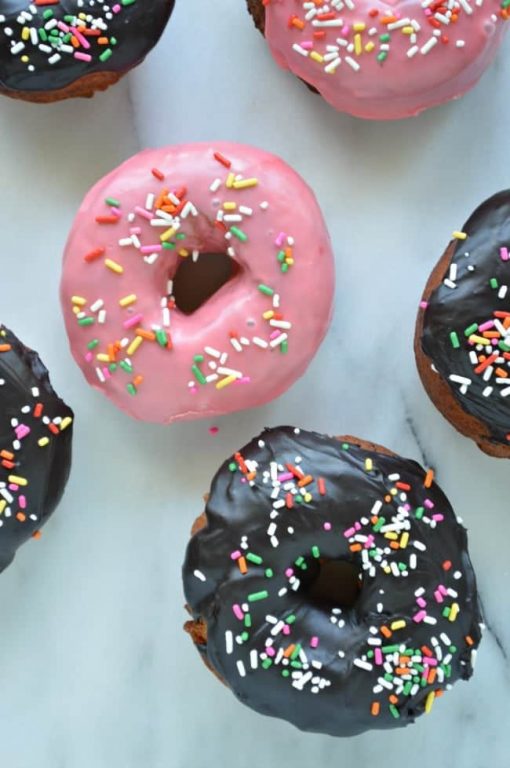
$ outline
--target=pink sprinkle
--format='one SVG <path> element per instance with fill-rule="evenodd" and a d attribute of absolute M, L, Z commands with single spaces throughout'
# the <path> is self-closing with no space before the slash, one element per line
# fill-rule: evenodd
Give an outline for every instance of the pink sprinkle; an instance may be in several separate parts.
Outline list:
<path fill-rule="evenodd" d="M 319 639 L 317 636 L 313 636 L 310 641 L 310 646 L 313 648 L 317 648 L 319 644 Z"/>
<path fill-rule="evenodd" d="M 275 656 L 276 652 L 274 648 L 271 646 L 267 646 L 266 648 L 266 652 L 268 656 L 273 657 L 271 656 Z"/>
<path fill-rule="evenodd" d="M 111 206 L 110 208 L 111 214 L 120 218 L 122 214 L 119 208 L 118 208 Z"/>
<path fill-rule="evenodd" d="M 442 595 L 446 596 L 448 595 L 448 591 L 446 588 L 443 584 L 438 585 L 438 589 L 441 593 Z"/>
<path fill-rule="evenodd" d="M 428 307 L 428 302 L 424 300 L 421 300 L 419 304 L 420 308 L 425 309 Z"/>
<path fill-rule="evenodd" d="M 238 560 L 242 555 L 241 551 L 239 550 L 235 550 L 237 551 L 233 551 L 230 556 L 232 560 Z"/>
<path fill-rule="evenodd" d="M 425 608 L 427 604 L 427 601 L 422 597 L 418 597 L 420 598 L 417 598 L 416 602 L 420 608 Z"/>
<path fill-rule="evenodd" d="M 510 258 L 509 252 L 507 247 L 504 246 L 500 248 L 500 255 L 502 260 L 507 262 Z"/>
<path fill-rule="evenodd" d="M 287 636 L 291 634 L 291 629 L 289 625 L 287 624 L 285 624 L 283 628 L 283 634 Z"/>
<path fill-rule="evenodd" d="M 213 426 L 209 427 L 209 433 L 214 436 L 218 434 L 219 430 L 219 427 L 217 426 Z"/>
<path fill-rule="evenodd" d="M 135 212 L 142 217 L 148 220 L 152 220 L 153 216 L 153 214 L 140 206 L 136 206 L 135 208 Z"/>
<path fill-rule="evenodd" d="M 283 244 L 285 239 L 285 234 L 284 232 L 280 232 L 275 241 L 275 245 L 280 248 Z M 304 42 L 300 45 L 305 49 L 310 49 L 314 46 L 312 42 Z"/>
<path fill-rule="evenodd" d="M 85 360 L 90 363 L 93 359 L 93 355 L 91 351 L 87 352 L 85 356 Z"/>
<path fill-rule="evenodd" d="M 349 33 L 350 27 L 348 26 L 350 25 L 344 25 L 341 30 L 341 36 L 342 34 L 345 38 Z"/>
<path fill-rule="evenodd" d="M 367 550 L 368 549 L 374 544 L 375 540 L 373 535 L 369 535 L 366 540 L 364 544 L 364 546 Z"/>
<path fill-rule="evenodd" d="M 479 331 L 483 332 L 484 331 L 488 330 L 494 327 L 494 321 L 490 320 L 479 326 Z"/>
<path fill-rule="evenodd" d="M 18 485 L 11 483 L 8 485 L 8 489 L 12 491 L 16 491 L 19 489 Z"/>
<path fill-rule="evenodd" d="M 283 473 L 279 475 L 278 476 L 278 480 L 281 482 L 285 482 L 293 479 L 293 477 L 292 473 L 288 472 L 287 473 Z"/>
<path fill-rule="evenodd" d="M 329 531 L 331 530 L 332 526 L 330 522 L 325 522 L 323 525 L 324 530 Z"/>
<path fill-rule="evenodd" d="M 244 619 L 244 615 L 242 611 L 240 606 L 238 604 L 234 604 L 232 607 L 233 612 L 237 619 L 242 620 Z"/>
<path fill-rule="evenodd" d="M 16 437 L 20 440 L 27 436 L 31 432 L 30 428 L 27 425 L 21 424 L 15 428 Z"/>
<path fill-rule="evenodd" d="M 357 531 L 361 530 L 362 527 L 360 522 L 358 521 L 356 521 L 354 525 L 354 527 L 356 530 Z"/>
<path fill-rule="evenodd" d="M 415 623 L 419 623 L 423 621 L 426 616 L 427 615 L 425 610 L 422 610 L 418 612 L 413 616 L 413 620 Z"/>
<path fill-rule="evenodd" d="M 235 384 L 249 384 L 251 381 L 251 377 L 247 376 L 243 376 L 243 377 L 236 379 Z"/>
<path fill-rule="evenodd" d="M 158 253 L 162 251 L 162 245 L 160 244 L 155 244 L 153 245 L 146 245 L 141 247 L 140 250 L 142 254 L 150 254 L 155 252 Z"/>
<path fill-rule="evenodd" d="M 436 589 L 434 592 L 434 596 L 436 600 L 437 603 L 442 603 L 444 598 L 439 589 Z"/>
<path fill-rule="evenodd" d="M 130 234 L 140 235 L 142 231 L 141 227 L 137 227 L 139 226 L 135 227 L 131 227 L 130 230 L 129 228 Z"/>
<path fill-rule="evenodd" d="M 356 529 L 353 527 L 351 527 L 344 532 L 344 536 L 345 538 L 349 538 L 355 534 L 356 533 Z"/>
<path fill-rule="evenodd" d="M 57 27 L 62 31 L 66 33 L 70 32 L 69 31 L 69 26 L 64 23 L 64 22 L 60 20 L 60 21 L 57 22 Z"/>
<path fill-rule="evenodd" d="M 424 504 L 428 509 L 433 509 L 434 507 L 434 503 L 429 499 L 425 499 Z"/>
<path fill-rule="evenodd" d="M 437 666 L 438 662 L 436 658 L 431 657 L 423 655 L 423 664 L 429 666 Z"/>
<path fill-rule="evenodd" d="M 86 62 L 88 63 L 92 61 L 92 56 L 89 54 L 84 53 L 79 51 L 75 51 L 73 55 L 75 59 Z"/>
<path fill-rule="evenodd" d="M 90 49 L 91 46 L 87 39 L 82 35 L 76 27 L 71 27 L 71 29 L 74 35 L 85 49 Z"/>
<path fill-rule="evenodd" d="M 430 8 L 426 8 L 425 10 L 424 8 L 424 14 L 427 16 L 431 16 L 432 14 L 432 12 Z"/>
<path fill-rule="evenodd" d="M 18 498 L 18 502 L 21 509 L 26 509 L 27 504 L 26 499 L 27 498 L 23 495 L 20 495 Z"/>
<path fill-rule="evenodd" d="M 288 579 L 289 578 L 294 575 L 294 570 L 290 567 L 285 570 L 285 575 Z"/>
<path fill-rule="evenodd" d="M 119 4 L 115 4 L 112 8 L 113 13 L 117 14 L 118 13 L 121 11 L 121 5 Z"/>
<path fill-rule="evenodd" d="M 143 315 L 141 313 L 137 313 L 139 314 L 134 315 L 123 322 L 124 329 L 125 328 L 130 328 L 134 326 L 139 324 L 143 319 Z"/>
<path fill-rule="evenodd" d="M 376 647 L 374 652 L 375 658 L 375 662 L 378 666 L 383 664 L 383 655 L 381 649 L 378 647 Z"/>
<path fill-rule="evenodd" d="M 103 369 L 102 370 L 106 380 L 111 378 L 111 373 L 107 367 L 103 367 Z"/>
<path fill-rule="evenodd" d="M 440 522 L 444 520 L 444 516 L 441 514 L 439 513 L 437 513 L 432 516 L 433 521 Z"/>

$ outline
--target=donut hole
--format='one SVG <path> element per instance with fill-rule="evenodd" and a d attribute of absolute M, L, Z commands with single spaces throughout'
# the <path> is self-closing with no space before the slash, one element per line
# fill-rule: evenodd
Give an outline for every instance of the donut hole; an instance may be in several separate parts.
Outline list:
<path fill-rule="evenodd" d="M 325 607 L 353 608 L 358 598 L 362 583 L 362 573 L 360 568 L 354 563 L 344 559 L 325 559 L 320 560 L 310 559 L 306 561 L 306 568 L 300 571 L 299 577 L 301 581 L 299 592 L 311 603 Z"/>
<path fill-rule="evenodd" d="M 238 264 L 225 253 L 201 253 L 195 262 L 191 256 L 181 260 L 173 279 L 173 293 L 176 306 L 182 313 L 189 315 L 195 312 L 202 306 L 227 283 L 237 275 L 240 269 Z"/>

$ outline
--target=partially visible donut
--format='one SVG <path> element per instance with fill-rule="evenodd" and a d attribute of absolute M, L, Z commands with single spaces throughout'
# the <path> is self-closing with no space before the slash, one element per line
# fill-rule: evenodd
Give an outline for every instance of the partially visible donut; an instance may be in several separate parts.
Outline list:
<path fill-rule="evenodd" d="M 425 389 L 436 406 L 458 431 L 474 440 L 486 454 L 510 459 L 510 192 L 506 190 L 493 196 L 478 207 L 460 231 L 455 232 L 449 245 L 429 278 L 418 313 L 415 338 L 415 351 L 418 368 Z"/>
<path fill-rule="evenodd" d="M 7 328 L 0 326 L 0 571 L 4 570 L 12 561 L 18 547 L 31 537 L 39 538 L 41 527 L 48 519 L 60 501 L 70 472 L 73 416 L 71 409 L 60 399 L 51 386 L 47 370 L 36 353 L 28 348 Z"/>
<path fill-rule="evenodd" d="M 173 8 L 174 0 L 151 0 L 150 4 L 142 0 L 30 0 L 0 0 L 0 93 L 27 101 L 46 103 L 73 97 L 88 97 L 114 83 L 128 71 L 141 62 L 160 38 Z"/>
<path fill-rule="evenodd" d="M 368 119 L 399 119 L 415 115 L 423 110 L 460 96 L 473 87 L 494 58 L 504 33 L 509 15 L 507 0 L 486 0 L 480 3 L 469 0 L 391 0 L 387 2 L 366 0 L 247 0 L 249 10 L 258 29 L 264 34 L 273 58 L 282 68 L 287 69 L 321 94 L 335 109 Z"/>
<path fill-rule="evenodd" d="M 183 566 L 184 591 L 193 619 L 185 626 L 207 664 L 241 701 L 259 712 L 287 720 L 301 729 L 346 737 L 373 728 L 404 726 L 432 708 L 434 701 L 457 680 L 470 678 L 482 627 L 474 572 L 468 555 L 466 532 L 433 477 L 433 473 L 374 444 L 349 437 L 332 438 L 288 427 L 268 429 L 224 463 L 213 480 L 204 515 L 196 523 Z"/>
<path fill-rule="evenodd" d="M 85 198 L 70 233 L 64 257 L 61 297 L 72 352 L 88 381 L 135 418 L 162 423 L 222 414 L 260 405 L 283 393 L 305 370 L 329 327 L 334 289 L 334 263 L 328 234 L 314 195 L 302 179 L 280 159 L 254 147 L 220 142 L 177 146 L 140 152 L 96 184 Z M 193 262 L 206 267 L 220 254 L 232 263 L 231 277 L 193 313 L 183 312 L 174 293 L 184 262 L 193 269 Z"/>

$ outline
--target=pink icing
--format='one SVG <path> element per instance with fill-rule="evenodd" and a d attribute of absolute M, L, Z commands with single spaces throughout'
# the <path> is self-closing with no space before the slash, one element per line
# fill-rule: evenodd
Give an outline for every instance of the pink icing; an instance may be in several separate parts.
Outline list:
<path fill-rule="evenodd" d="M 262 404 L 283 393 L 305 370 L 323 338 L 329 324 L 334 287 L 334 263 L 328 234 L 314 195 L 302 179 L 280 159 L 261 150 L 237 144 L 217 143 L 185 145 L 145 151 L 135 156 L 98 182 L 85 198 L 76 217 L 65 249 L 61 290 L 61 300 L 72 353 L 90 384 L 105 393 L 115 404 L 135 418 L 161 423 L 223 414 Z M 168 285 L 185 253 L 193 259 L 193 252 L 228 252 L 240 267 L 238 273 L 192 315 L 185 315 L 174 306 Z M 173 215 L 151 205 L 150 194 L 158 198 L 163 188 L 170 191 L 160 205 L 178 206 Z M 147 334 L 159 329 L 159 341 L 141 337 L 138 329 Z M 153 225 L 162 215 L 170 217 L 163 227 Z M 231 163 L 230 169 L 214 156 L 218 152 Z M 241 216 L 241 221 L 224 220 L 225 216 Z M 236 210 L 225 210 L 224 203 L 237 205 Z M 271 288 L 272 295 L 260 290 L 259 285 Z M 209 378 L 208 384 L 198 382 L 197 376 Z M 95 217 L 106 217 L 107 223 L 98 223 Z M 118 301 L 128 298 L 128 304 L 122 307 Z M 164 245 L 176 243 L 174 251 Z"/>
<path fill-rule="evenodd" d="M 462 95 L 474 85 L 491 62 L 502 39 L 508 14 L 504 0 L 426 0 L 422 3 L 407 0 L 382 3 L 377 0 L 310 0 L 268 0 L 265 19 L 265 35 L 273 56 L 279 65 L 315 87 L 334 108 L 359 117 L 371 119 L 397 119 L 415 115 L 426 109 Z"/>

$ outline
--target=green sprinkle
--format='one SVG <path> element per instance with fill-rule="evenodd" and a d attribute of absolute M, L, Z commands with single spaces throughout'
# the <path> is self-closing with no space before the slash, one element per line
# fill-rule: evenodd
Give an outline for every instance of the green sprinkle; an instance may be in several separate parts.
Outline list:
<path fill-rule="evenodd" d="M 295 621 L 296 620 L 296 616 L 294 614 L 290 614 L 285 620 L 285 621 L 288 625 L 292 625 Z"/>
<path fill-rule="evenodd" d="M 105 200 L 106 205 L 112 206 L 118 208 L 122 205 L 121 204 L 120 201 L 116 199 L 111 197 L 107 197 Z"/>
<path fill-rule="evenodd" d="M 269 593 L 265 590 L 261 590 L 261 591 L 249 594 L 247 600 L 248 598 L 248 602 L 254 602 L 265 599 L 269 596 Z"/>
<path fill-rule="evenodd" d="M 389 709 L 392 715 L 395 719 L 397 719 L 401 716 L 400 715 L 399 711 L 396 706 L 392 704 L 390 704 L 389 707 Z"/>
<path fill-rule="evenodd" d="M 477 331 L 479 326 L 475 323 L 472 324 L 465 329 L 464 334 L 467 338 L 468 337 Z"/>
<path fill-rule="evenodd" d="M 450 334 L 450 340 L 453 348 L 456 349 L 460 348 L 460 342 L 457 333 L 453 330 Z"/>
<path fill-rule="evenodd" d="M 124 360 L 121 360 L 119 364 L 122 369 L 126 372 L 128 373 L 132 373 L 133 369 L 131 364 Z"/>
<path fill-rule="evenodd" d="M 283 262 L 285 258 L 285 253 L 282 249 L 281 251 L 279 251 L 277 255 L 277 259 L 279 262 Z"/>
<path fill-rule="evenodd" d="M 286 273 L 287 272 L 289 268 L 289 264 L 285 263 L 282 263 L 281 267 L 281 271 L 282 273 Z"/>
<path fill-rule="evenodd" d="M 108 367 L 109 367 L 109 371 L 113 373 L 114 372 L 115 372 L 117 368 L 117 364 L 113 362 L 111 363 L 110 363 Z"/>
<path fill-rule="evenodd" d="M 248 552 L 246 556 L 246 560 L 257 565 L 259 565 L 263 563 L 263 561 L 262 557 L 250 552 Z"/>
<path fill-rule="evenodd" d="M 302 645 L 298 643 L 290 656 L 291 660 L 295 660 L 298 657 L 301 650 Z"/>
<path fill-rule="evenodd" d="M 245 631 L 243 631 L 240 636 L 242 641 L 245 642 L 249 639 L 249 633 Z"/>
<path fill-rule="evenodd" d="M 315 546 L 312 546 L 311 550 L 313 557 L 318 558 L 320 557 L 320 551 L 318 546 L 314 545 Z"/>
<path fill-rule="evenodd" d="M 167 335 L 165 331 L 162 329 L 158 329 L 155 333 L 158 344 L 163 347 L 166 347 L 168 343 Z"/>
<path fill-rule="evenodd" d="M 280 352 L 284 354 L 286 354 L 288 351 L 288 340 L 286 339 L 282 341 L 282 342 L 280 345 Z"/>
<path fill-rule="evenodd" d="M 381 649 L 384 654 L 393 653 L 396 651 L 398 651 L 400 646 L 397 644 L 391 644 L 393 645 L 383 646 Z"/>
<path fill-rule="evenodd" d="M 501 350 L 506 351 L 510 351 L 510 346 L 507 345 L 504 341 L 500 341 L 498 344 L 498 346 Z"/>
<path fill-rule="evenodd" d="M 229 470 L 232 472 L 236 472 L 237 470 L 237 464 L 234 462 L 230 462 L 228 466 Z"/>
<path fill-rule="evenodd" d="M 192 365 L 191 369 L 195 377 L 200 384 L 206 384 L 206 379 L 200 370 L 197 365 Z"/>
<path fill-rule="evenodd" d="M 137 394 L 137 392 L 136 388 L 132 383 L 128 383 L 126 386 L 126 388 L 129 394 L 133 396 Z"/>
<path fill-rule="evenodd" d="M 379 35 L 379 40 L 382 42 L 389 42 L 391 38 L 390 34 L 386 33 Z"/>
<path fill-rule="evenodd" d="M 269 658 L 267 658 L 263 660 L 261 666 L 265 669 L 267 669 L 272 666 L 273 661 Z"/>
<path fill-rule="evenodd" d="M 377 521 L 373 526 L 373 530 L 374 532 L 378 532 L 384 525 L 386 521 L 384 517 L 379 517 Z"/>
<path fill-rule="evenodd" d="M 388 52 L 386 51 L 382 51 L 378 53 L 376 59 L 381 63 L 383 63 L 386 59 L 388 56 Z"/>
<path fill-rule="evenodd" d="M 174 250 L 176 246 L 175 247 L 175 243 L 174 243 L 166 241 L 162 243 L 162 247 L 165 249 L 169 249 Z"/>
<path fill-rule="evenodd" d="M 341 446 L 343 450 L 347 451 L 348 449 L 349 451 L 350 446 L 349 444 L 344 442 Z"/>
<path fill-rule="evenodd" d="M 420 507 L 422 506 L 418 507 L 417 507 L 415 511 L 415 518 L 419 520 L 421 520 L 424 514 L 424 507 Z"/>
<path fill-rule="evenodd" d="M 101 53 L 99 57 L 100 61 L 104 63 L 105 62 L 111 57 L 113 53 L 111 49 L 112 48 L 107 48 L 106 50 Z"/>
<path fill-rule="evenodd" d="M 248 612 L 244 617 L 244 626 L 248 628 L 249 628 L 253 625 L 252 624 L 251 616 Z"/>
<path fill-rule="evenodd" d="M 99 340 L 97 339 L 93 339 L 92 341 L 87 344 L 87 349 L 91 350 L 95 348 L 99 345 Z"/>
<path fill-rule="evenodd" d="M 83 317 L 85 318 L 80 318 L 77 323 L 81 326 L 88 326 L 94 324 L 95 320 L 94 318 L 90 317 Z"/>
<path fill-rule="evenodd" d="M 268 286 L 264 284 L 259 284 L 258 286 L 258 290 L 265 295 L 269 296 L 273 296 L 274 294 L 274 290 Z"/>
<path fill-rule="evenodd" d="M 304 562 L 305 562 L 305 558 L 303 556 L 299 556 L 295 561 L 295 565 L 299 567 L 301 567 Z"/>
<path fill-rule="evenodd" d="M 198 354 L 194 356 L 193 359 L 195 363 L 202 363 L 204 360 L 204 355 L 200 354 Z"/>
<path fill-rule="evenodd" d="M 450 607 L 446 606 L 445 607 L 442 612 L 442 616 L 446 618 L 448 618 L 450 614 Z"/>
<path fill-rule="evenodd" d="M 498 281 L 496 277 L 495 279 L 494 277 L 489 280 L 489 284 L 491 288 L 496 289 L 499 287 Z"/>
<path fill-rule="evenodd" d="M 247 235 L 241 230 L 237 227 L 233 226 L 230 228 L 230 232 L 234 235 L 242 242 L 246 242 L 248 239 Z"/>
<path fill-rule="evenodd" d="M 265 568 L 265 574 L 266 578 L 272 578 L 274 574 L 273 570 L 271 568 L 267 568 L 266 570 Z"/>
<path fill-rule="evenodd" d="M 282 677 L 284 677 L 286 678 L 290 676 L 290 671 L 287 669 L 283 669 L 281 673 Z"/>

